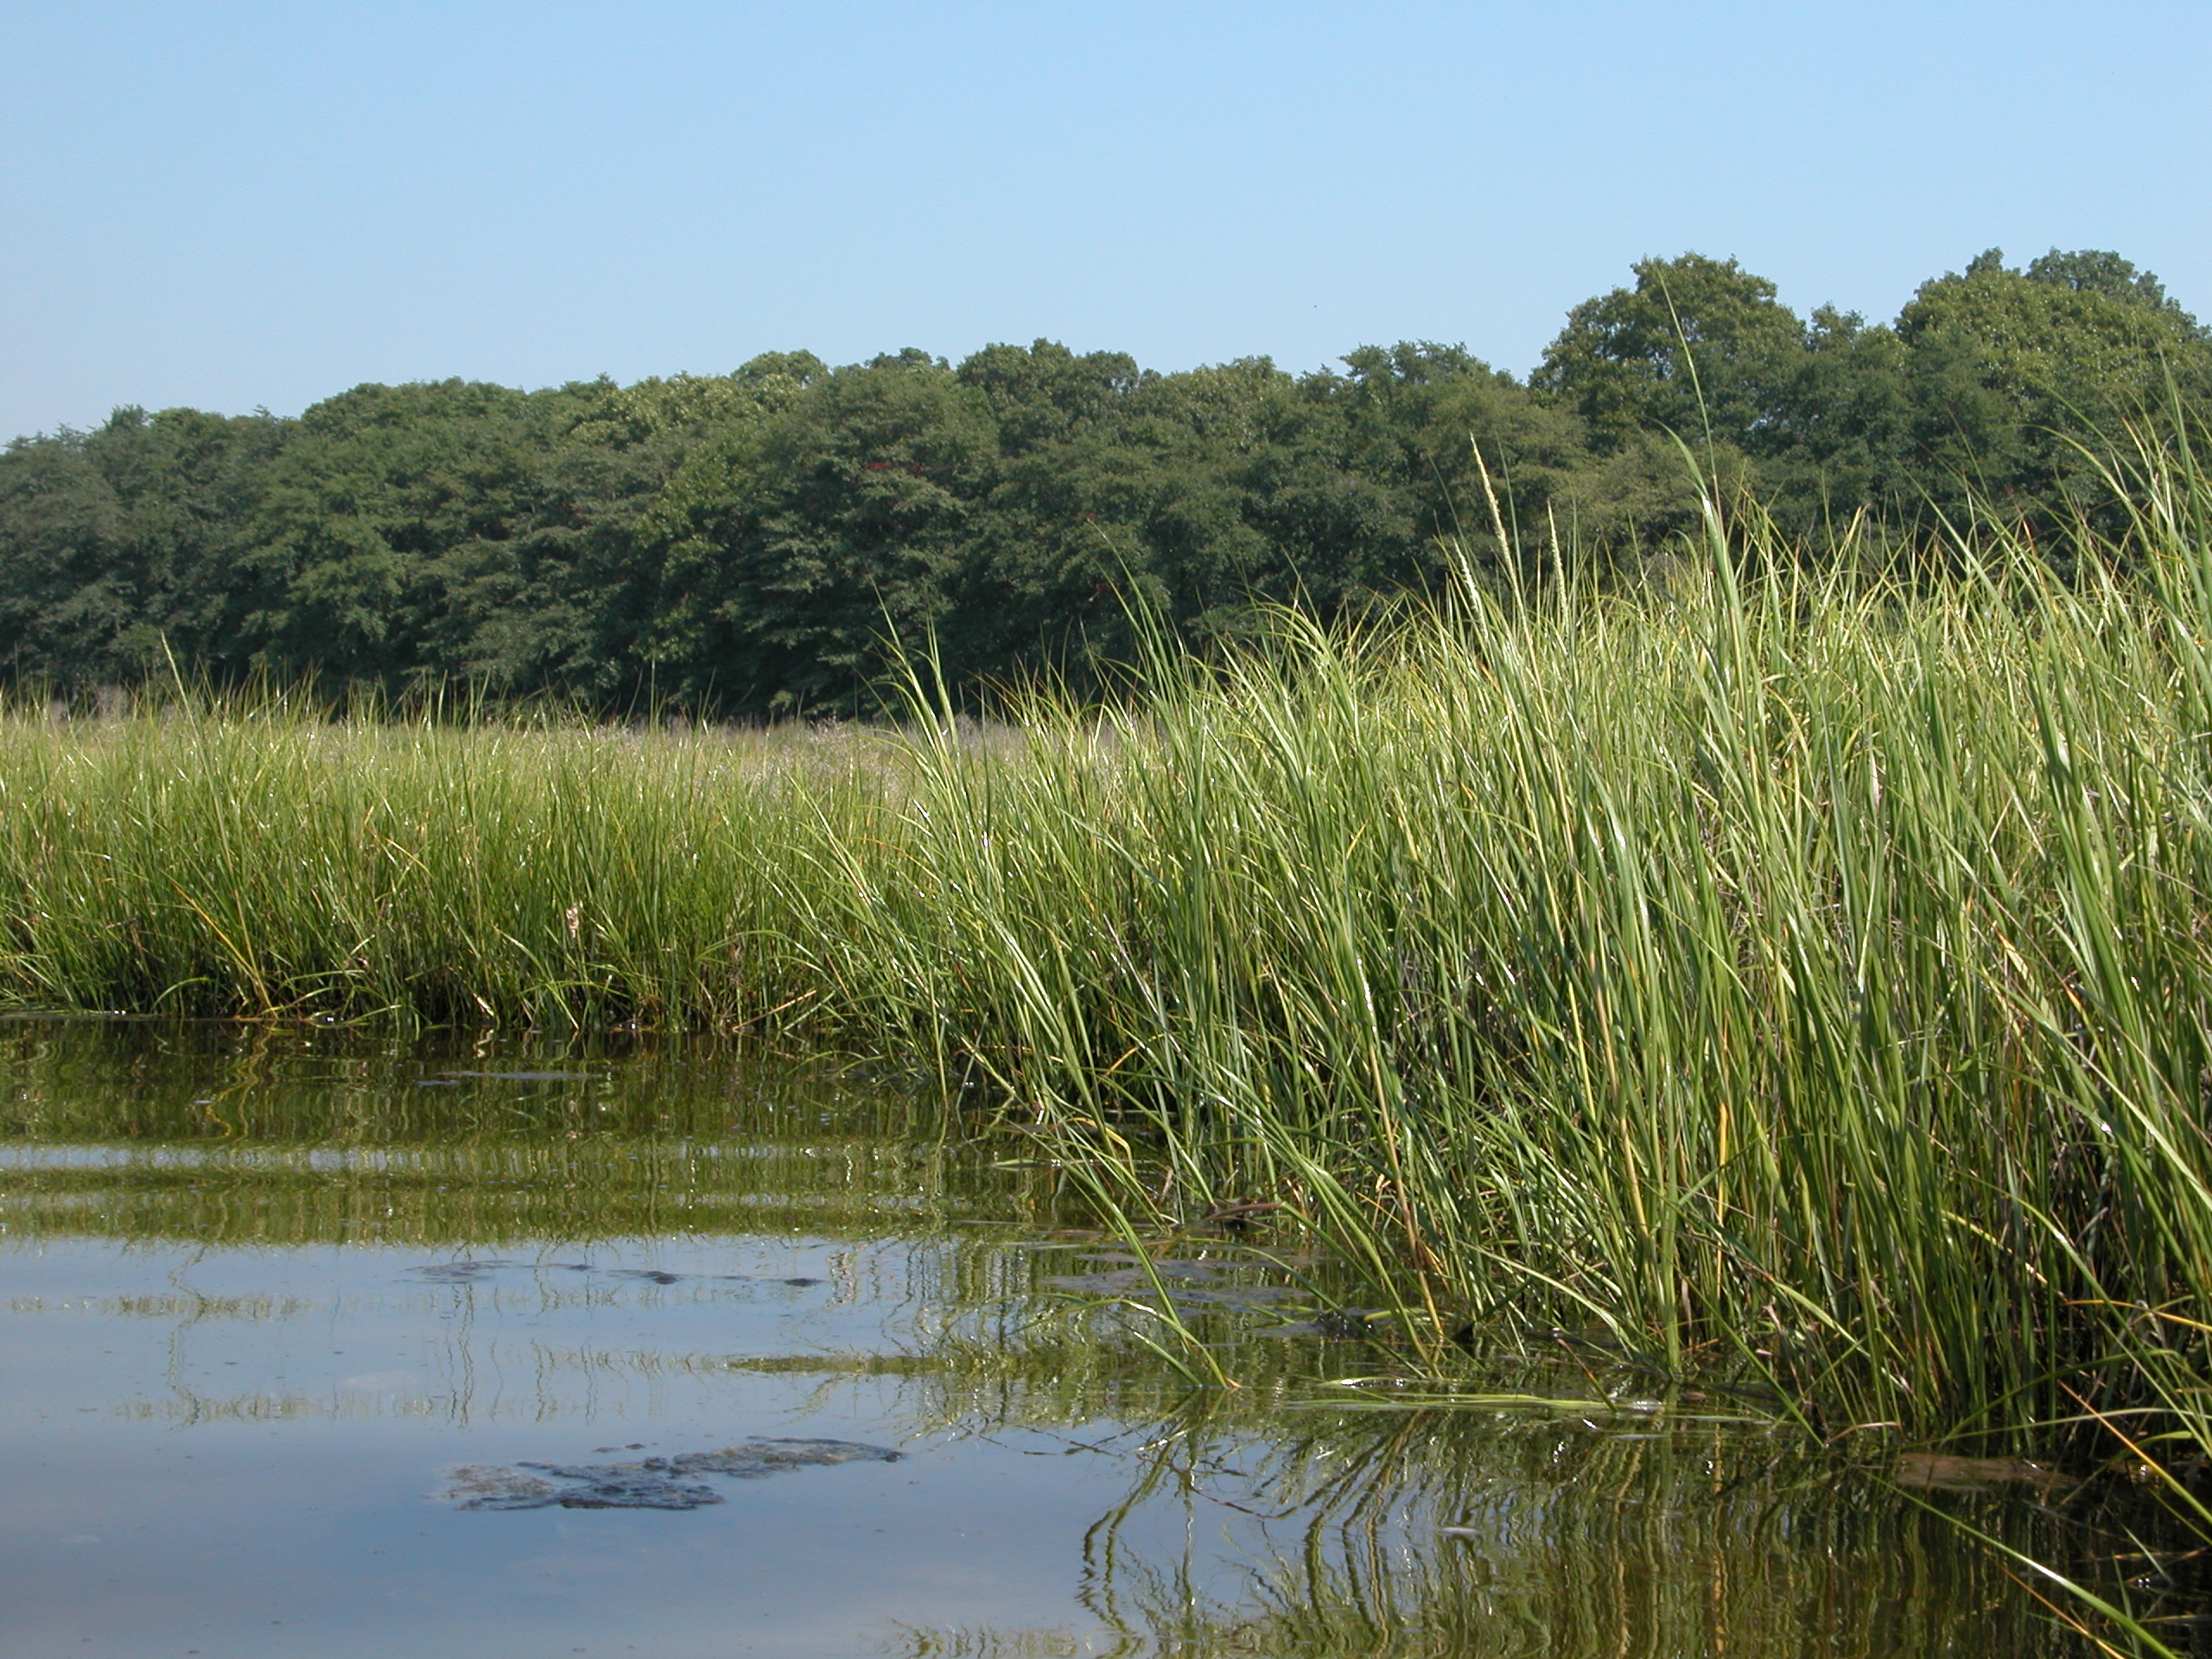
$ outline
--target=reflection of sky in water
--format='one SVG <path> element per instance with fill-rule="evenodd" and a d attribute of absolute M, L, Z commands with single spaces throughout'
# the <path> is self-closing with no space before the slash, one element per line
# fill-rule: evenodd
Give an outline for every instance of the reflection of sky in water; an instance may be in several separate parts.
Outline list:
<path fill-rule="evenodd" d="M 709 1048 L 589 1056 L 590 1081 L 499 1077 L 585 1058 L 423 1052 L 269 1033 L 13 1025 L 0 1029 L 0 1656 L 571 1655 L 1524 1654 L 1636 1659 L 1709 1651 L 1887 1656 L 2046 1650 L 2032 1606 L 1991 1562 L 1924 1516 L 1803 1478 L 1763 1435 L 1669 1417 L 1584 1422 L 1579 1414 L 1351 1412 L 1329 1380 L 1386 1363 L 1363 1345 L 1264 1337 L 1300 1313 L 1305 1292 L 1224 1259 L 1167 1274 L 1251 1388 L 1193 1395 L 1118 1322 L 1071 1306 L 1081 1296 L 1146 1294 L 1123 1254 L 1067 1241 L 1050 1170 L 888 1096 L 774 1077 Z M 689 1452 L 776 1435 L 899 1446 L 908 1456 L 726 1482 L 724 1503 L 696 1510 L 459 1512 L 430 1498 L 456 1465 L 597 1462 Z M 1587 1392 L 1587 1381 L 1554 1356 L 1513 1386 Z"/>
<path fill-rule="evenodd" d="M 1125 1493 L 1125 1474 L 1109 1459 L 1063 1458 L 1061 1442 L 1017 1432 L 996 1443 L 914 1441 L 897 1465 L 855 1464 L 729 1484 L 725 1504 L 697 1512 L 456 1513 L 426 1501 L 443 1468 L 465 1461 L 597 1460 L 634 1440 L 661 1452 L 702 1450 L 753 1435 L 824 1435 L 896 1445 L 909 1435 L 896 1378 L 753 1370 L 727 1362 L 769 1355 L 865 1350 L 882 1335 L 879 1295 L 906 1277 L 908 1246 L 858 1249 L 799 1241 L 695 1241 L 678 1249 L 598 1246 L 596 1262 L 825 1279 L 819 1287 L 609 1281 L 575 1273 L 506 1269 L 474 1283 L 410 1283 L 406 1252 L 316 1249 L 208 1254 L 73 1243 L 0 1253 L 0 1294 L 14 1312 L 0 1340 L 0 1599 L 13 1652 L 312 1654 L 852 1652 L 895 1637 L 897 1626 L 992 1623 L 1069 1629 L 1084 1531 Z"/>
<path fill-rule="evenodd" d="M 47 1241 L 35 1250 L 0 1253 L 0 1295 L 12 1312 L 48 1316 L 11 1325 L 4 1364 L 19 1389 L 58 1389 L 108 1415 L 184 1422 L 264 1416 L 353 1416 L 374 1412 L 435 1417 L 462 1426 L 623 1412 L 633 1395 L 658 1412 L 671 1388 L 709 1404 L 725 1398 L 734 1371 L 762 1357 L 868 1352 L 883 1344 L 886 1313 L 912 1301 L 912 1280 L 934 1280 L 933 1246 L 904 1240 L 860 1245 L 805 1239 L 623 1242 L 594 1247 L 591 1267 L 510 1265 L 461 1281 L 418 1277 L 419 1252 L 335 1247 L 195 1253 L 76 1241 Z M 632 1262 L 683 1274 L 666 1286 L 622 1273 Z"/>

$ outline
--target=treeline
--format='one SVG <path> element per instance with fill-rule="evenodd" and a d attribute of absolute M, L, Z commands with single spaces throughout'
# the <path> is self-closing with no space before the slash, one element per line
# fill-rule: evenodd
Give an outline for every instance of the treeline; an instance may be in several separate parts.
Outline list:
<path fill-rule="evenodd" d="M 181 668 L 222 684 L 262 677 L 402 695 L 422 684 L 468 683 L 499 696 L 551 695 L 612 709 L 653 700 L 721 715 L 847 711 L 866 705 L 887 634 L 936 645 L 957 680 L 1014 675 L 1048 661 L 1074 674 L 1123 652 L 1130 589 L 1198 640 L 1244 631 L 1258 601 L 1294 598 L 1328 613 L 1440 577 L 1446 536 L 1484 558 L 1635 560 L 1694 522 L 1697 493 L 1678 444 L 1756 492 L 1788 534 L 1807 537 L 1862 512 L 1903 531 L 1979 499 L 2063 532 L 2069 512 L 2100 510 L 2100 480 L 2082 453 L 2128 416 L 2212 393 L 2212 338 L 2145 273 L 2111 252 L 2053 252 L 2016 270 L 1994 251 L 1929 283 L 1886 325 L 1825 308 L 1801 318 L 1737 264 L 1691 255 L 1637 264 L 1633 283 L 1579 305 L 1527 382 L 1436 344 L 1360 348 L 1338 369 L 1294 376 L 1263 358 L 1160 375 L 1118 353 L 993 345 L 955 365 L 914 350 L 834 369 L 805 352 L 761 356 L 728 376 L 582 383 L 531 393 L 463 381 L 356 388 L 289 419 L 122 409 L 98 429 L 17 440 L 0 454 L 0 677 L 69 696 Z"/>

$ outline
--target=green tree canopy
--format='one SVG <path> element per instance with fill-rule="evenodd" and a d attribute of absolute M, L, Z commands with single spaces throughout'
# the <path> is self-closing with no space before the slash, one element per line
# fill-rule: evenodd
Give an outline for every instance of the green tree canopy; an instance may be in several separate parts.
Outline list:
<path fill-rule="evenodd" d="M 1565 559 L 1630 567 L 1696 524 L 1702 474 L 1745 482 L 1812 549 L 1822 523 L 1863 512 L 1905 529 L 1976 499 L 2004 504 L 2061 543 L 2072 512 L 2111 511 L 2077 446 L 2112 441 L 2121 421 L 2202 408 L 2212 389 L 2212 340 L 2153 276 L 2107 251 L 2051 251 L 2015 270 L 1993 251 L 1923 286 L 1891 324 L 1821 306 L 1801 319 L 1761 276 L 1696 252 L 1636 264 L 1630 283 L 1577 305 L 1527 385 L 1450 344 L 1419 340 L 1354 349 L 1337 366 L 1295 374 L 1262 357 L 1159 374 L 1120 353 L 992 344 L 956 365 L 913 349 L 836 367 L 803 350 L 762 354 L 729 373 L 582 383 L 530 392 L 461 381 L 354 388 L 289 420 L 123 409 L 98 429 L 16 441 L 0 452 L 0 673 L 64 690 L 133 680 L 167 661 L 232 681 L 256 673 L 391 690 L 461 679 L 502 696 L 554 695 L 612 709 L 655 697 L 726 713 L 843 712 L 873 707 L 886 644 L 933 645 L 958 686 L 1052 666 L 1077 678 L 1132 652 L 1127 607 L 1133 597 L 1198 643 L 1244 632 L 1256 603 L 1294 600 L 1333 615 L 1440 580 L 1458 556 L 1526 575 Z"/>
<path fill-rule="evenodd" d="M 1775 447 L 1775 412 L 1796 374 L 1807 344 L 1804 324 L 1777 299 L 1774 283 L 1743 270 L 1736 262 L 1687 253 L 1671 260 L 1645 258 L 1634 267 L 1636 283 L 1586 302 L 1570 312 L 1567 327 L 1548 350 L 1532 384 L 1562 398 L 1586 420 L 1593 445 L 1604 454 L 1632 442 L 1638 433 L 1658 429 L 1698 442 L 1706 433 L 1754 454 Z"/>

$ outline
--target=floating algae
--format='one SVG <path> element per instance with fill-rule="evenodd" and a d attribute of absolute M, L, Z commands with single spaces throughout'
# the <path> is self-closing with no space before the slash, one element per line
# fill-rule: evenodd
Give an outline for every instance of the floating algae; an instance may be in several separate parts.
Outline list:
<path fill-rule="evenodd" d="M 1968 1457 L 1933 1452 L 1906 1452 L 1898 1459 L 1894 1476 L 1898 1486 L 1910 1490 L 1977 1492 L 2009 1485 L 2031 1486 L 2045 1497 L 2055 1490 L 2079 1484 L 2075 1479 L 2037 1463 L 2014 1459 Z"/>
<path fill-rule="evenodd" d="M 602 1080 L 601 1074 L 564 1071 L 502 1071 L 458 1070 L 444 1071 L 437 1078 L 424 1080 L 431 1084 L 441 1084 L 450 1080 L 468 1079 L 523 1082 L 595 1082 Z"/>
<path fill-rule="evenodd" d="M 536 1271 L 598 1273 L 607 1277 L 642 1281 L 661 1286 L 674 1285 L 688 1278 L 703 1278 L 717 1281 L 776 1285 L 804 1288 L 821 1285 L 825 1281 L 815 1276 L 766 1276 L 739 1274 L 685 1274 L 658 1268 L 598 1268 L 588 1262 L 556 1262 L 528 1263 L 504 1260 L 462 1259 L 415 1266 L 404 1270 L 426 1283 L 473 1284 L 501 1269 L 523 1268 Z"/>
<path fill-rule="evenodd" d="M 902 1454 L 894 1450 L 861 1443 L 824 1439 L 773 1439 L 744 1442 L 702 1452 L 617 1463 L 573 1465 L 527 1462 L 510 1465 L 474 1465 L 455 1469 L 439 1497 L 461 1510 L 523 1510 L 543 1508 L 690 1510 L 723 1503 L 722 1492 L 695 1477 L 713 1474 L 746 1480 L 806 1466 L 828 1466 L 852 1461 L 897 1461 Z"/>
<path fill-rule="evenodd" d="M 407 1270 L 429 1282 L 445 1283 L 467 1283 L 474 1281 L 500 1269 L 518 1265 L 512 1262 L 463 1259 L 413 1268 Z"/>
<path fill-rule="evenodd" d="M 721 1493 L 707 1484 L 672 1479 L 666 1471 L 648 1471 L 642 1463 L 577 1465 L 527 1464 L 513 1465 L 469 1465 L 455 1470 L 442 1496 L 460 1510 L 521 1510 L 542 1508 L 691 1510 L 724 1502 Z"/>

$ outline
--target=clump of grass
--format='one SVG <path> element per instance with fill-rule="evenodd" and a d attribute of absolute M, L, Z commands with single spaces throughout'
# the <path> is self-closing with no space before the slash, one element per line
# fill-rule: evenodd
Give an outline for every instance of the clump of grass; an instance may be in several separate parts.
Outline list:
<path fill-rule="evenodd" d="M 1028 765 L 978 769 L 952 750 L 922 755 L 902 859 L 852 875 L 854 956 L 833 966 L 845 1003 L 876 1000 L 936 1023 L 1119 1179 L 1122 1201 L 1181 1215 L 1237 1197 L 1281 1197 L 1370 1273 L 1417 1339 L 1433 1344 L 1463 1319 L 1591 1327 L 1672 1376 L 1715 1352 L 1754 1363 L 1823 1440 L 1891 1430 L 2050 1450 L 2056 1424 L 2149 1404 L 2138 1344 L 2154 1338 L 2197 1377 L 2212 1232 L 2202 1117 L 2212 986 L 2205 514 L 2145 517 L 2136 543 L 2064 587 L 1999 530 L 1946 574 L 1904 583 L 1806 576 L 1759 524 L 1710 524 L 1707 557 L 1662 598 L 1627 601 L 1565 587 L 1517 605 L 1471 588 L 1453 613 L 1334 635 L 1287 615 L 1268 648 L 1209 670 L 1163 664 L 1167 684 L 1124 727 L 1033 709 Z"/>
<path fill-rule="evenodd" d="M 1463 1324 L 1579 1328 L 1664 1376 L 1717 1358 L 1763 1372 L 1782 1409 L 1834 1445 L 1954 1436 L 2022 1453 L 2109 1445 L 2098 1421 L 2143 1424 L 2201 1386 L 2212 1254 L 2212 1151 L 2202 1131 L 2212 998 L 2212 484 L 2183 457 L 2148 457 L 2131 533 L 2088 550 L 2063 582 L 2002 522 L 1979 524 L 1897 575 L 1845 533 L 1814 574 L 1751 510 L 1713 507 L 1666 585 L 1630 595 L 1557 579 L 1536 593 L 1467 585 L 1447 602 L 1335 630 L 1286 612 L 1253 647 L 1205 664 L 1159 651 L 1143 696 L 1105 709 L 1039 695 L 1020 704 L 1019 744 L 976 744 L 918 696 L 919 733 L 828 744 L 442 723 L 334 724 L 296 712 L 0 727 L 0 979 L 23 1001 L 234 1014 L 779 1026 L 992 1083 L 1134 1225 L 1177 1223 L 1236 1200 L 1271 1201 L 1355 1265 L 1420 1355 L 1440 1368 Z"/>
<path fill-rule="evenodd" d="M 0 981 L 19 1003 L 190 1014 L 395 1019 L 434 1024 L 734 1026 L 810 1003 L 817 988 L 777 976 L 786 958 L 767 946 L 790 872 L 819 861 L 819 845 L 864 842 L 886 799 L 887 742 L 848 733 L 649 734 L 556 721 L 340 719 L 279 700 L 213 713 L 189 698 L 166 710 L 104 722 L 0 721 Z"/>

